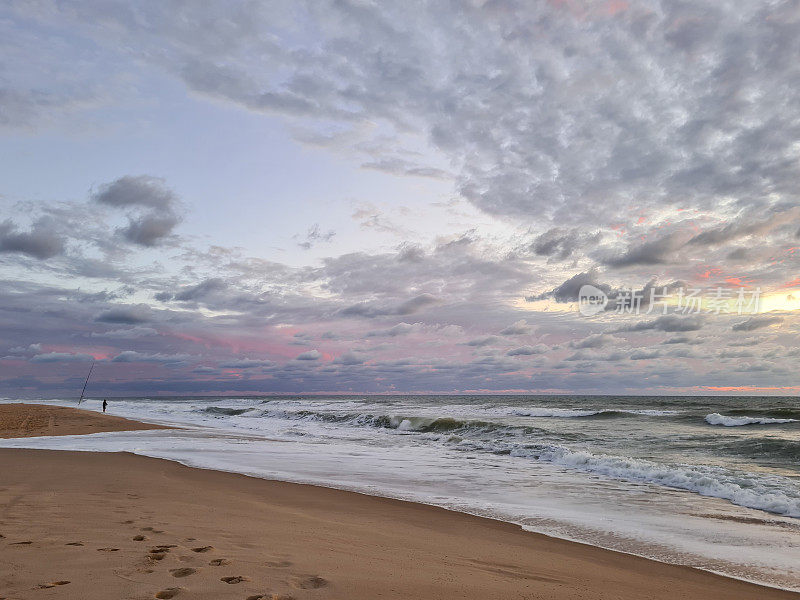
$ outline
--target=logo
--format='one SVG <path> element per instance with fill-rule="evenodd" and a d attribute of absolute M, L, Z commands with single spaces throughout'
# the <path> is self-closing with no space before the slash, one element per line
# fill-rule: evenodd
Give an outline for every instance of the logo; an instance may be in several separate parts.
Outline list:
<path fill-rule="evenodd" d="M 579 291 L 578 306 L 580 313 L 585 316 L 593 316 L 603 311 L 607 305 L 609 300 L 606 293 L 594 286 L 586 284 L 582 286 Z"/>

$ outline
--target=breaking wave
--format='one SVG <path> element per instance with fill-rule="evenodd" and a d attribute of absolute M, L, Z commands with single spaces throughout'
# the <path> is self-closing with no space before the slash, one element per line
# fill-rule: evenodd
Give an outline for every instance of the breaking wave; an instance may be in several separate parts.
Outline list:
<path fill-rule="evenodd" d="M 705 421 L 711 425 L 719 425 L 729 427 L 753 425 L 767 425 L 782 424 L 798 422 L 798 419 L 788 418 L 760 417 L 740 416 L 728 416 L 717 413 L 706 414 Z"/>
<path fill-rule="evenodd" d="M 736 472 L 721 468 L 696 465 L 667 465 L 654 463 L 646 460 L 626 457 L 594 454 L 584 451 L 577 451 L 559 446 L 528 446 L 511 449 L 509 455 L 530 458 L 586 472 L 634 482 L 648 483 L 695 492 L 701 495 L 724 499 L 738 505 L 790 517 L 800 518 L 800 490 L 786 477 Z"/>

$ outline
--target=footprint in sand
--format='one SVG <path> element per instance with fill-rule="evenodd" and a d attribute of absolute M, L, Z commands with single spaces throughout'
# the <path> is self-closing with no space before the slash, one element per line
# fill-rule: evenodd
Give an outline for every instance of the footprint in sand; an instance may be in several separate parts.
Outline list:
<path fill-rule="evenodd" d="M 64 580 L 60 580 L 62 581 L 58 581 L 45 584 L 41 584 L 37 587 L 40 589 L 47 589 L 52 588 L 58 586 L 66 585 L 70 583 L 70 581 Z"/>
<path fill-rule="evenodd" d="M 198 553 L 204 553 L 213 550 L 213 546 L 202 546 L 204 547 L 200 547 L 192 548 L 192 551 Z"/>
<path fill-rule="evenodd" d="M 149 539 L 142 535 L 137 535 L 132 538 L 133 541 L 144 541 Z"/>
<path fill-rule="evenodd" d="M 164 559 L 166 557 L 166 553 L 150 552 L 148 556 L 151 560 L 159 561 Z"/>
<path fill-rule="evenodd" d="M 104 548 L 99 548 L 98 551 L 105 552 L 115 552 L 121 550 L 118 548 L 106 547 Z"/>
<path fill-rule="evenodd" d="M 212 559 L 209 563 L 209 565 L 214 566 L 226 566 L 231 564 L 231 561 L 227 559 L 223 558 L 219 558 L 215 559 Z"/>
<path fill-rule="evenodd" d="M 183 589 L 179 587 L 174 587 L 172 588 L 168 588 L 164 590 L 157 592 L 154 597 L 160 600 L 168 600 L 173 598 L 177 596 Z"/>
<path fill-rule="evenodd" d="M 195 568 L 178 568 L 172 569 L 170 571 L 173 577 L 180 578 L 189 576 L 197 572 Z"/>
<path fill-rule="evenodd" d="M 298 576 L 294 577 L 290 580 L 290 584 L 294 587 L 300 589 L 318 589 L 327 585 L 329 583 L 325 579 L 315 575 L 311 575 L 307 576 Z"/>
<path fill-rule="evenodd" d="M 294 596 L 275 594 L 267 594 L 265 595 L 258 595 L 248 596 L 245 600 L 295 600 Z"/>
<path fill-rule="evenodd" d="M 84 544 L 80 542 L 70 542 L 65 544 L 68 546 L 84 546 Z"/>
<path fill-rule="evenodd" d="M 12 543 L 9 545 L 30 545 L 34 543 L 31 541 L 21 541 L 19 542 Z"/>
<path fill-rule="evenodd" d="M 228 577 L 222 577 L 220 580 L 228 584 L 237 584 L 243 582 L 249 581 L 249 578 L 242 576 L 230 576 Z"/>

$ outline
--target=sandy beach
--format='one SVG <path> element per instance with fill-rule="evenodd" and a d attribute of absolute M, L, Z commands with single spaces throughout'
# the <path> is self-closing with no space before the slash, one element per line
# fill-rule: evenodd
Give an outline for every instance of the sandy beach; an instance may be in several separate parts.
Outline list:
<path fill-rule="evenodd" d="M 0 599 L 79 598 L 88 600 L 113 598 L 260 599 L 451 599 L 455 598 L 606 599 L 758 599 L 799 598 L 798 594 L 765 588 L 685 567 L 674 566 L 526 532 L 513 525 L 432 507 L 319 487 L 263 480 L 240 475 L 189 468 L 173 462 L 126 454 L 0 449 L 3 479 L 0 491 Z M 88 433 L 117 427 L 146 429 L 152 426 L 73 409 L 55 410 L 59 432 Z M 24 405 L 3 406 L 5 429 L 15 429 L 21 414 L 38 410 Z"/>
<path fill-rule="evenodd" d="M 76 435 L 112 431 L 126 431 L 164 429 L 169 428 L 159 425 L 143 423 L 116 416 L 67 407 L 25 403 L 27 404 L 0 404 L 0 438 L 47 436 Z"/>

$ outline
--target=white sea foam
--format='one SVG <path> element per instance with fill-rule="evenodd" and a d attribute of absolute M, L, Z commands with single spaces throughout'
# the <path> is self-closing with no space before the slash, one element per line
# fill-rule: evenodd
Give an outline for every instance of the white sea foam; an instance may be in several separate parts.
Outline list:
<path fill-rule="evenodd" d="M 743 416 L 739 417 L 722 415 L 718 413 L 713 413 L 706 415 L 705 420 L 709 425 L 720 425 L 728 427 L 755 425 L 765 425 L 782 424 L 798 422 L 798 419 L 784 418 L 756 417 Z"/>
<path fill-rule="evenodd" d="M 509 452 L 513 456 L 529 457 L 567 467 L 629 481 L 649 483 L 696 492 L 700 495 L 724 499 L 738 505 L 800 519 L 800 490 L 791 480 L 785 477 L 735 472 L 726 469 L 697 465 L 670 465 L 622 456 L 597 455 L 584 451 L 577 451 L 558 446 L 543 447 L 518 447 Z"/>
<path fill-rule="evenodd" d="M 509 413 L 514 416 L 522 416 L 542 418 L 577 418 L 593 416 L 605 414 L 609 415 L 618 414 L 622 414 L 648 416 L 667 416 L 678 414 L 678 411 L 671 410 L 625 409 L 599 409 L 591 410 L 548 408 L 526 408 L 524 409 L 514 409 Z"/>

